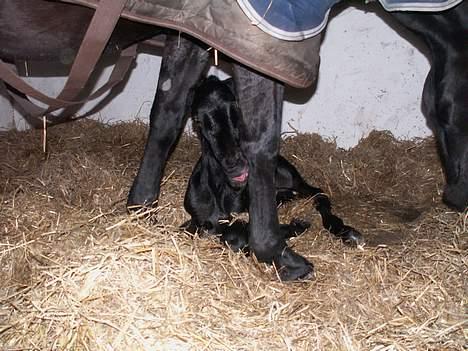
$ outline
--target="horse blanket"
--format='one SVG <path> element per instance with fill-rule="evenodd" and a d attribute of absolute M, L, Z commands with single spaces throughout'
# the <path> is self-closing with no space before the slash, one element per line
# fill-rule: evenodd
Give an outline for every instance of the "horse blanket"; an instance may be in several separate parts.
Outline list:
<path fill-rule="evenodd" d="M 238 5 L 236 0 L 128 0 L 121 16 L 132 20 L 177 30 L 188 34 L 204 42 L 235 60 L 271 77 L 275 78 L 289 85 L 300 88 L 310 86 L 316 79 L 319 63 L 320 35 L 301 42 L 289 42 L 273 37 L 254 26 Z M 65 2 L 84 5 L 90 7 L 95 7 L 99 6 L 99 0 L 65 0 Z"/>
<path fill-rule="evenodd" d="M 320 32 L 325 27 L 330 8 L 340 0 L 128 0 L 122 15 L 128 19 L 173 29 L 186 33 L 204 42 L 237 61 L 291 86 L 301 88 L 309 86 L 316 80 L 319 62 Z M 421 10 L 440 11 L 456 5 L 463 0 L 379 0 L 387 10 Z M 64 0 L 62 1 L 93 7 L 99 6 L 99 0 Z"/>
<path fill-rule="evenodd" d="M 313 37 L 319 33 L 325 28 L 330 10 L 330 8 L 341 0 L 237 0 L 239 5 L 252 23 L 263 31 L 279 39 L 291 41 L 298 41 Z M 459 4 L 463 0 L 378 0 L 387 11 L 443 11 Z"/>

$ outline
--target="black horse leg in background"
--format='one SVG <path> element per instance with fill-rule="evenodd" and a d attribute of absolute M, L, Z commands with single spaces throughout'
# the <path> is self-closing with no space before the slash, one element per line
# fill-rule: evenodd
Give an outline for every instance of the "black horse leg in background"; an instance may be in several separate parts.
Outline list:
<path fill-rule="evenodd" d="M 437 13 L 397 12 L 393 15 L 406 27 L 420 36 L 428 46 L 430 53 L 431 68 L 425 83 L 423 93 L 423 111 L 431 126 L 437 140 L 440 155 L 444 169 L 447 183 L 444 190 L 444 201 L 450 206 L 460 211 L 468 207 L 468 2 L 464 1 L 452 9 Z"/>
<path fill-rule="evenodd" d="M 260 262 L 274 263 L 278 269 L 281 280 L 293 280 L 308 277 L 313 271 L 312 264 L 289 248 L 286 243 L 286 239 L 280 232 L 275 198 L 276 194 L 275 173 L 279 149 L 284 85 L 262 76 L 242 66 L 234 64 L 234 79 L 237 89 L 238 98 L 245 124 L 245 134 L 242 139 L 242 147 L 249 164 L 249 179 L 248 186 L 250 203 L 249 204 L 249 218 L 250 226 L 249 247 Z"/>
<path fill-rule="evenodd" d="M 160 184 L 166 163 L 184 127 L 187 115 L 187 106 L 190 106 L 189 92 L 201 78 L 208 63 L 209 53 L 194 41 L 186 39 L 182 36 L 168 34 L 166 40 L 156 94 L 150 114 L 150 128 L 144 152 L 137 175 L 130 190 L 127 202 L 129 208 L 139 206 L 151 206 L 153 202 L 158 200 L 160 189 Z"/>

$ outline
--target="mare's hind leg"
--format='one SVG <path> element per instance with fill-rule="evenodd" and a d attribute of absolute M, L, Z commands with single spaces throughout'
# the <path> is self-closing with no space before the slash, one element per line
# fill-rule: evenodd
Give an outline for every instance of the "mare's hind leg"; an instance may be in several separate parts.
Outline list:
<path fill-rule="evenodd" d="M 167 160 L 175 145 L 177 140 L 183 129 L 186 118 L 187 105 L 190 105 L 189 93 L 199 80 L 208 63 L 208 54 L 205 49 L 193 41 L 174 35 L 167 36 L 155 99 L 150 114 L 150 126 L 148 138 L 139 170 L 130 191 L 127 202 L 127 207 L 142 206 L 150 206 L 158 199 L 160 188 L 160 183 Z"/>
<path fill-rule="evenodd" d="M 310 185 L 303 179 L 295 167 L 284 158 L 279 155 L 276 178 L 278 193 L 277 200 L 285 201 L 285 199 L 290 200 L 294 198 L 299 198 L 312 197 L 314 201 L 315 207 L 319 212 L 321 216 L 324 228 L 331 232 L 336 237 L 340 239 L 345 243 L 351 245 L 361 245 L 365 242 L 362 236 L 356 229 L 344 224 L 342 219 L 332 213 L 331 203 L 329 199 L 320 188 L 317 188 Z"/>
<path fill-rule="evenodd" d="M 422 103 L 423 111 L 433 130 L 436 138 L 446 178 L 446 183 L 443 199 L 449 206 L 461 211 L 468 207 L 468 124 L 467 120 L 468 112 L 468 71 L 467 67 L 468 57 L 467 43 L 468 33 L 468 2 L 464 1 L 449 10 L 436 13 L 398 12 L 392 13 L 403 25 L 420 36 L 426 43 L 430 51 L 431 69 L 424 84 Z"/>

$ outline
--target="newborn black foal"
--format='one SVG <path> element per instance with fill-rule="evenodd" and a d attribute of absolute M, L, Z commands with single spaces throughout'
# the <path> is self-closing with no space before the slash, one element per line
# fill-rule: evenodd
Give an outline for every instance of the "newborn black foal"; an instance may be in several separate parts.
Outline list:
<path fill-rule="evenodd" d="M 222 81 L 211 75 L 200 83 L 193 93 L 192 118 L 201 142 L 201 156 L 196 165 L 189 181 L 184 203 L 185 208 L 192 218 L 184 226 L 187 231 L 194 233 L 199 230 L 221 235 L 221 240 L 233 249 L 247 251 L 249 235 L 248 223 L 236 221 L 232 222 L 232 213 L 248 212 L 249 196 L 246 186 L 249 174 L 249 164 L 242 151 L 243 130 L 244 126 L 241 112 L 237 105 L 234 86 L 231 79 Z M 279 155 L 276 173 L 277 203 L 279 203 L 298 198 L 313 197 L 316 209 L 320 212 L 324 227 L 347 244 L 357 245 L 363 242 L 361 234 L 351 227 L 345 225 L 341 219 L 332 214 L 330 201 L 321 189 L 313 187 L 306 183 L 292 164 Z M 288 238 L 302 233 L 311 225 L 307 222 L 295 219 L 288 224 L 280 224 L 281 234 Z"/>

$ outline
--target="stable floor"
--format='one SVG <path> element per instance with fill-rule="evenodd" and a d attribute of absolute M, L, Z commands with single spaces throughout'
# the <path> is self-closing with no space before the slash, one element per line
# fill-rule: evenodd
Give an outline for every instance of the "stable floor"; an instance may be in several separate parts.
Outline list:
<path fill-rule="evenodd" d="M 190 237 L 178 228 L 188 218 L 182 204 L 187 181 L 199 152 L 197 138 L 184 136 L 167 167 L 159 205 L 152 213 L 127 215 L 125 205 L 126 197 L 140 160 L 146 136 L 146 126 L 137 122 L 109 126 L 88 120 L 50 128 L 47 132 L 47 153 L 43 152 L 43 131 L 3 132 L 0 136 L 0 349 L 5 350 L 372 350 L 464 350 L 466 339 L 467 214 L 454 213 L 440 202 L 443 176 L 432 139 L 399 142 L 387 133 L 374 132 L 353 149 L 345 151 L 315 135 L 298 135 L 284 139 L 282 154 L 295 164 L 305 179 L 330 195 L 336 213 L 364 234 L 368 243 L 360 250 L 346 247 L 321 228 L 319 216 L 310 199 L 291 203 L 279 209 L 281 221 L 285 222 L 294 217 L 311 221 L 312 227 L 299 237 L 289 240 L 292 247 L 315 264 L 316 280 L 306 282 L 284 283 L 278 281 L 274 268 L 222 247 L 214 237 Z"/>

